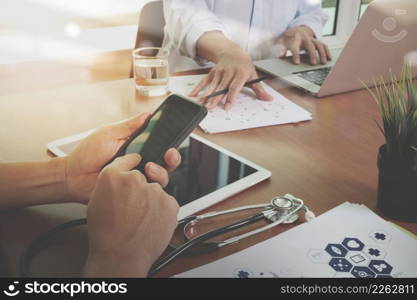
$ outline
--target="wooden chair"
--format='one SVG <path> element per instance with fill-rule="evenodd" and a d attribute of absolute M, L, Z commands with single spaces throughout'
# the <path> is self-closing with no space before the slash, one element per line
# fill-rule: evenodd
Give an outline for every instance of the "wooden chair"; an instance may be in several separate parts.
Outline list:
<path fill-rule="evenodd" d="M 165 21 L 163 13 L 163 1 L 151 1 L 144 5 L 140 13 L 137 36 L 136 39 L 135 49 L 142 47 L 160 47 L 163 41 Z M 131 79 L 133 76 L 133 63 L 132 65 L 130 75 Z"/>

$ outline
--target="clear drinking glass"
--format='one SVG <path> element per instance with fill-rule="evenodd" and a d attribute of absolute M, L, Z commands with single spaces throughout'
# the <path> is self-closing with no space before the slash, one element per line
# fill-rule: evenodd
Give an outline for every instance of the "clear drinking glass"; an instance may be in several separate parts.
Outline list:
<path fill-rule="evenodd" d="M 168 57 L 169 53 L 168 50 L 157 47 L 136 48 L 132 53 L 133 57 L 134 73 L 136 88 L 139 93 L 144 96 L 160 96 L 165 95 L 168 91 L 169 70 L 168 67 Z"/>

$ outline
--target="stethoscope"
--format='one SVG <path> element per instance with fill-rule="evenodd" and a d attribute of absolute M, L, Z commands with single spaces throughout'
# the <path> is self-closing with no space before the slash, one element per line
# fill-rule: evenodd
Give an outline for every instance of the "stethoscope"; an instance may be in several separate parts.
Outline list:
<path fill-rule="evenodd" d="M 167 255 L 155 263 L 148 274 L 149 276 L 154 275 L 158 272 L 174 259 L 183 254 L 190 255 L 199 255 L 209 253 L 225 246 L 239 242 L 241 240 L 262 232 L 281 224 L 288 224 L 296 222 L 299 218 L 299 210 L 305 210 L 304 220 L 308 222 L 315 218 L 314 213 L 309 210 L 302 200 L 286 193 L 286 195 L 273 198 L 270 203 L 242 206 L 237 208 L 215 212 L 211 212 L 199 215 L 192 215 L 178 221 L 178 226 L 183 226 L 183 232 L 186 239 L 186 242 L 170 251 Z M 24 252 L 20 261 L 20 272 L 22 276 L 31 277 L 29 270 L 30 263 L 34 255 L 48 243 L 52 239 L 66 230 L 70 228 L 87 224 L 87 219 L 78 219 L 56 226 L 44 234 L 36 238 Z M 195 225 L 204 220 L 224 215 L 252 209 L 258 209 L 260 212 L 223 227 L 212 230 L 208 232 L 192 238 L 188 238 L 186 232 L 188 228 Z M 219 242 L 205 242 L 208 240 L 234 230 L 265 219 L 271 223 L 243 234 L 238 235 Z"/>
<path fill-rule="evenodd" d="M 236 208 L 227 210 L 211 212 L 200 215 L 192 215 L 178 221 L 178 225 L 183 227 L 183 233 L 187 240 L 185 243 L 169 252 L 165 257 L 155 263 L 152 267 L 148 275 L 151 276 L 158 272 L 174 259 L 183 254 L 206 254 L 228 245 L 234 244 L 244 239 L 272 228 L 281 224 L 291 224 L 298 220 L 300 209 L 305 211 L 304 219 L 308 222 L 315 218 L 314 213 L 308 209 L 303 200 L 295 197 L 289 193 L 283 196 L 273 198 L 270 203 L 243 206 Z M 186 233 L 190 226 L 194 226 L 201 221 L 219 216 L 254 209 L 260 209 L 261 212 L 220 228 L 212 230 L 208 232 L 188 240 Z M 271 223 L 248 232 L 232 237 L 220 242 L 204 242 L 215 237 L 231 231 L 265 219 Z M 192 251 L 197 245 L 199 246 L 197 251 Z"/>

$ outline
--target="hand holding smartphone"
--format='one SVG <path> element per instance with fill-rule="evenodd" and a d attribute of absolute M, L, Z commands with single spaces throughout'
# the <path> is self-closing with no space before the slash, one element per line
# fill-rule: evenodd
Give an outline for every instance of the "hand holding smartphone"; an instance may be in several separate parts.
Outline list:
<path fill-rule="evenodd" d="M 204 118 L 207 114 L 207 109 L 203 106 L 184 97 L 176 94 L 171 94 L 149 118 L 144 125 L 140 128 L 124 143 L 116 154 L 110 161 L 111 162 L 116 158 L 131 153 L 139 153 L 143 159 L 136 169 L 143 173 L 146 163 L 153 162 L 163 166 L 164 162 L 164 156 L 166 151 L 171 148 L 176 148 L 185 140 Z"/>

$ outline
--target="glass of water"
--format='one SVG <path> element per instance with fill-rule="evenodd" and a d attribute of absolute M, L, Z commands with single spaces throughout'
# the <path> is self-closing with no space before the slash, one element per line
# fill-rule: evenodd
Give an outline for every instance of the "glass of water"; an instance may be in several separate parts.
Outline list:
<path fill-rule="evenodd" d="M 134 73 L 136 88 L 139 93 L 144 96 L 160 96 L 165 95 L 168 91 L 168 84 L 169 76 L 168 61 L 169 51 L 159 47 L 146 47 L 135 49 L 132 53 L 133 57 Z"/>

